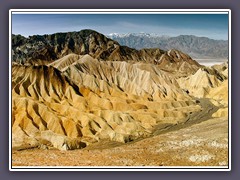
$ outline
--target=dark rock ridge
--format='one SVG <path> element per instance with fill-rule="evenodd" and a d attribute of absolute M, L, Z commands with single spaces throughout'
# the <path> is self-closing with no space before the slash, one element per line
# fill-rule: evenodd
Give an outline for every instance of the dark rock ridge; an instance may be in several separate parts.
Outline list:
<path fill-rule="evenodd" d="M 119 61 L 141 61 L 155 64 L 164 66 L 167 65 L 175 64 L 174 67 L 180 67 L 183 63 L 199 67 L 200 65 L 195 61 L 188 55 L 182 52 L 175 49 L 167 51 L 162 50 L 157 48 L 137 50 L 126 46 L 121 46 L 118 42 L 108 38 L 102 34 L 92 30 L 82 30 L 78 32 L 58 33 L 47 35 L 35 35 L 28 38 L 18 35 L 12 35 L 12 55 L 13 61 L 19 63 L 23 64 L 28 63 L 32 64 L 39 63 L 43 63 L 42 64 L 51 62 L 72 53 L 80 55 L 88 54 L 94 58 L 102 60 Z"/>
<path fill-rule="evenodd" d="M 162 36 L 158 36 L 149 34 L 137 33 L 133 33 L 131 34 L 122 35 L 112 34 L 108 36 L 108 37 L 119 42 L 119 44 L 138 49 L 147 48 L 159 48 L 165 50 L 173 49 L 177 49 L 184 52 L 188 54 L 192 57 L 195 58 L 204 59 L 208 59 L 228 58 L 228 41 L 226 40 L 218 40 L 210 39 L 206 37 L 199 37 L 191 35 L 181 35 L 176 37 Z"/>

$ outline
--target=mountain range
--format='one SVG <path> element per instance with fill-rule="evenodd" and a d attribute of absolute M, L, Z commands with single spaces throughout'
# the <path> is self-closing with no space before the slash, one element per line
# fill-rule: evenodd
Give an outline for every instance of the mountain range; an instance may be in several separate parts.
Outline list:
<path fill-rule="evenodd" d="M 202 59 L 228 59 L 228 40 L 218 40 L 210 39 L 206 37 L 199 37 L 192 35 L 181 35 L 174 37 L 166 36 L 162 36 L 157 34 L 141 33 L 130 33 L 124 34 L 112 33 L 107 36 L 122 45 L 137 49 L 150 48 L 159 48 L 163 50 L 176 49 L 184 52 L 188 54 L 193 58 Z"/>
<path fill-rule="evenodd" d="M 95 31 L 86 29 L 78 32 L 58 33 L 53 34 L 49 35 L 36 35 L 26 38 L 20 35 L 12 35 L 12 57 L 13 62 L 24 64 L 46 64 L 54 61 L 67 55 L 71 53 L 81 55 L 85 55 L 87 54 L 94 58 L 106 61 L 135 61 L 153 63 L 161 66 L 161 68 L 175 71 L 181 69 L 181 66 L 192 68 L 196 70 L 200 67 L 200 64 L 192 59 L 190 56 L 176 49 L 172 49 L 167 51 L 162 50 L 158 48 L 153 48 L 137 50 L 129 47 L 120 45 L 117 41 L 108 38 L 102 34 Z"/>
<path fill-rule="evenodd" d="M 164 50 L 157 48 L 136 49 L 121 45 L 116 41 L 109 38 L 100 33 L 93 30 L 86 29 L 78 32 L 58 33 L 47 35 L 36 35 L 26 38 L 20 35 L 12 35 L 12 81 L 11 85 L 12 95 L 12 147 L 18 149 L 26 149 L 31 148 L 68 150 L 89 147 L 97 143 L 102 144 L 109 142 L 125 143 L 142 138 L 151 137 L 172 128 L 180 128 L 216 117 L 228 117 L 228 63 L 212 67 L 202 66 L 187 54 L 177 49 Z"/>

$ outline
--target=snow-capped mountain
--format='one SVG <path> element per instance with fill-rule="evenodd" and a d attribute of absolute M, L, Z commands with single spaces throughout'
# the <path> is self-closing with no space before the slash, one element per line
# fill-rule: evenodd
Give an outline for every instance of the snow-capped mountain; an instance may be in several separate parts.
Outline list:
<path fill-rule="evenodd" d="M 140 32 L 138 33 L 128 33 L 124 34 L 118 33 L 111 33 L 107 35 L 106 36 L 110 38 L 121 38 L 134 36 L 141 37 L 150 37 L 148 38 L 153 37 L 163 37 L 167 38 L 171 36 L 164 35 L 160 35 L 155 33 L 148 33 Z"/>

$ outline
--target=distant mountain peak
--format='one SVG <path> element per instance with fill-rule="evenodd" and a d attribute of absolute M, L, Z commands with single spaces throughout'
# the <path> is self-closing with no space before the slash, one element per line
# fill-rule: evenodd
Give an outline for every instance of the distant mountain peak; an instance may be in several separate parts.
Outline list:
<path fill-rule="evenodd" d="M 186 53 L 190 55 L 191 57 L 199 59 L 209 59 L 228 58 L 228 40 L 217 40 L 211 39 L 207 37 L 200 37 L 193 35 L 181 35 L 174 37 L 169 36 L 165 35 L 161 35 L 152 33 L 145 33 L 141 32 L 139 33 L 129 33 L 125 34 L 111 33 L 108 37 L 118 42 L 122 45 L 137 49 L 150 48 L 159 48 L 164 50 L 177 49 Z"/>

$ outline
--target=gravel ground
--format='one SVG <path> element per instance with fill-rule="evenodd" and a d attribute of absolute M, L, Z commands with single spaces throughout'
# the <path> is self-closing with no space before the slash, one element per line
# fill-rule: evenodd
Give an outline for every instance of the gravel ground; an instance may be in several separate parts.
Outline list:
<path fill-rule="evenodd" d="M 16 150 L 12 151 L 12 166 L 17 166 L 91 166 L 159 166 L 227 166 L 229 161 L 228 160 L 228 118 L 215 118 L 179 130 L 167 132 L 159 135 L 134 142 L 123 144 L 108 142 L 95 144 L 84 149 L 79 150 L 63 151 L 52 149 L 46 150 L 40 149 Z"/>

